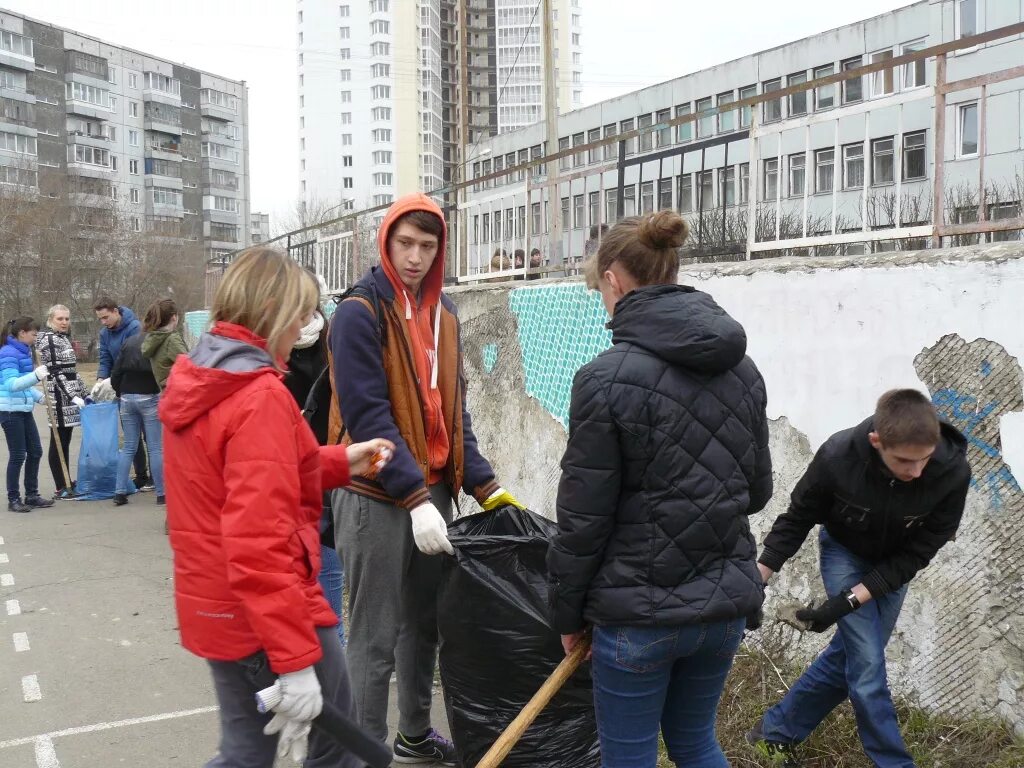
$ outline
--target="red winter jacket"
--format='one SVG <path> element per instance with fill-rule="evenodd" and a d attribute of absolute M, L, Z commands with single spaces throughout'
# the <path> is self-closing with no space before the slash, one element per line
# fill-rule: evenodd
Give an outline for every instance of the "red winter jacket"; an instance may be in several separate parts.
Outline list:
<path fill-rule="evenodd" d="M 183 646 L 199 656 L 216 660 L 237 660 L 264 649 L 278 674 L 303 669 L 321 659 L 321 650 L 314 628 L 334 626 L 338 620 L 324 597 L 317 578 L 321 565 L 319 531 L 323 491 L 349 483 L 349 469 L 343 445 L 320 448 L 264 348 L 266 343 L 241 326 L 218 323 L 189 356 L 175 362 L 159 407 L 162 422 L 168 520 L 174 559 L 175 597 Z"/>

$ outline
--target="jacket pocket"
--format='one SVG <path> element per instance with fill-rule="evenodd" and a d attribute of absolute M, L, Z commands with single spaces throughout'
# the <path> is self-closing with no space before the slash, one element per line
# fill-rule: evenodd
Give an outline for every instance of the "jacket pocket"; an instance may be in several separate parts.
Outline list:
<path fill-rule="evenodd" d="M 868 530 L 870 526 L 870 517 L 871 509 L 854 503 L 836 495 L 830 516 L 832 521 L 848 529 L 862 533 Z"/>
<path fill-rule="evenodd" d="M 320 544 L 319 533 L 314 526 L 305 525 L 296 531 L 296 536 L 300 550 L 296 558 L 296 571 L 302 581 L 308 583 L 313 581 L 317 577 L 320 564 Z"/>

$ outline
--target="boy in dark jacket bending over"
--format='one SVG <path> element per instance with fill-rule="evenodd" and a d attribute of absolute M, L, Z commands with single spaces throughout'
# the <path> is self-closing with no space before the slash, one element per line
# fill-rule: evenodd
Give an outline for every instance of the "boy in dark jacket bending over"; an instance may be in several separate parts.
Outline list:
<path fill-rule="evenodd" d="M 819 606 L 796 611 L 796 618 L 803 628 L 822 633 L 839 623 L 831 642 L 778 705 L 768 710 L 748 736 L 750 743 L 762 742 L 763 751 L 784 757 L 784 765 L 795 766 L 791 748 L 806 739 L 819 723 L 848 696 L 852 703 L 863 749 L 878 768 L 913 768 L 914 764 L 901 736 L 886 677 L 884 650 L 895 625 L 910 581 L 958 531 L 970 479 L 965 438 L 951 425 L 940 421 L 927 397 L 914 389 L 890 390 L 879 399 L 874 416 L 857 426 L 833 435 L 819 450 L 793 492 L 789 510 L 778 518 L 766 539 L 758 565 L 765 582 L 799 550 L 811 528 L 820 523 L 821 572 L 828 600 Z"/>

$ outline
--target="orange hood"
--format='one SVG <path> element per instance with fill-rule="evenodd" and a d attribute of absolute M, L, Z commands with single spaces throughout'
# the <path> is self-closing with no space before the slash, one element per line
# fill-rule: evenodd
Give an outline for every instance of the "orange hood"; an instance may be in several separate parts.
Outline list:
<path fill-rule="evenodd" d="M 382 267 L 397 295 L 401 297 L 403 304 L 415 304 L 416 297 L 408 296 L 408 292 L 393 265 L 387 247 L 390 230 L 398 219 L 409 212 L 422 211 L 430 213 L 438 217 L 443 225 L 437 255 L 426 275 L 421 286 L 419 302 L 421 306 L 429 307 L 439 303 L 444 278 L 447 237 L 446 223 L 441 209 L 432 199 L 421 193 L 412 193 L 401 197 L 393 203 L 387 212 L 378 233 L 378 245 Z"/>

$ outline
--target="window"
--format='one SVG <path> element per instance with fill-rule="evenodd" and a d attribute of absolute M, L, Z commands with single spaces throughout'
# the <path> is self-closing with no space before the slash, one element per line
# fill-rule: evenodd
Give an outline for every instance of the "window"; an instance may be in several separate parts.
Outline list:
<path fill-rule="evenodd" d="M 698 115 L 697 126 L 697 138 L 704 138 L 714 135 L 714 123 L 715 119 L 713 115 L 706 115 L 704 114 L 712 109 L 712 99 L 708 97 L 696 101 L 696 111 Z"/>
<path fill-rule="evenodd" d="M 776 99 L 763 102 L 763 120 L 765 123 L 778 121 L 782 119 L 782 104 L 781 99 Z M 766 94 L 774 91 L 781 90 L 781 78 L 763 82 L 762 93 Z"/>
<path fill-rule="evenodd" d="M 842 86 L 843 104 L 855 103 L 863 100 L 863 77 L 854 77 L 844 81 Z M 858 57 L 842 61 L 842 70 L 847 71 L 858 68 L 862 65 L 862 57 Z"/>
<path fill-rule="evenodd" d="M 763 178 L 764 200 L 777 200 L 779 191 L 778 176 L 778 158 L 774 159 L 767 159 L 763 161 Z"/>
<path fill-rule="evenodd" d="M 720 198 L 719 202 L 726 207 L 731 207 L 736 204 L 735 183 L 735 167 L 729 167 L 727 168 L 719 169 L 719 194 Z"/>
<path fill-rule="evenodd" d="M 684 174 L 678 177 L 678 211 L 682 213 L 688 213 L 693 211 L 693 185 L 692 174 Z"/>
<path fill-rule="evenodd" d="M 926 80 L 925 59 L 920 59 L 903 65 L 903 90 L 921 87 L 926 84 Z M 902 46 L 902 54 L 908 54 L 913 52 L 922 50 L 925 46 L 925 40 L 919 40 L 913 42 L 907 43 Z"/>
<path fill-rule="evenodd" d="M 894 182 L 894 142 L 893 137 L 881 139 L 871 141 L 872 163 L 872 185 L 880 185 Z"/>
<path fill-rule="evenodd" d="M 350 39 L 350 27 L 340 27 L 339 30 L 340 39 Z"/>
<path fill-rule="evenodd" d="M 693 127 L 693 122 L 685 122 L 676 127 L 677 142 L 687 142 L 692 139 Z M 692 114 L 692 109 L 690 103 L 683 105 L 679 105 L 675 107 L 675 117 Z"/>
<path fill-rule="evenodd" d="M 596 191 L 588 193 L 588 211 L 589 223 L 591 226 L 599 224 L 600 210 L 600 193 Z"/>
<path fill-rule="evenodd" d="M 156 72 L 144 72 L 145 86 L 147 89 L 161 92 L 176 96 L 180 96 L 180 81 L 170 76 L 161 74 Z"/>
<path fill-rule="evenodd" d="M 340 121 L 342 125 L 348 125 L 352 123 L 352 112 L 341 112 L 340 115 Z"/>
<path fill-rule="evenodd" d="M 133 175 L 139 175 L 139 160 L 129 160 L 129 173 Z"/>
<path fill-rule="evenodd" d="M 620 121 L 620 132 L 623 134 L 634 131 L 635 126 L 635 121 L 632 119 Z M 626 140 L 626 156 L 631 155 L 636 153 L 636 148 L 637 144 L 635 138 Z"/>
<path fill-rule="evenodd" d="M 371 77 L 390 77 L 390 64 L 384 63 L 376 63 L 371 66 Z"/>
<path fill-rule="evenodd" d="M 340 17 L 350 17 L 350 9 L 348 5 L 339 5 L 339 11 Z"/>
<path fill-rule="evenodd" d="M 752 123 L 752 106 L 749 105 L 741 108 L 740 115 L 740 128 L 749 128 Z M 739 99 L 744 100 L 757 96 L 757 85 L 752 85 L 740 89 L 739 94 Z"/>
<path fill-rule="evenodd" d="M 574 46 L 579 46 L 580 44 L 581 35 L 578 33 L 572 33 L 571 38 L 571 44 Z"/>
<path fill-rule="evenodd" d="M 340 99 L 342 103 L 350 103 L 352 100 L 352 95 L 351 91 L 340 91 Z"/>
<path fill-rule="evenodd" d="M 390 22 L 386 20 L 375 20 L 370 22 L 370 28 L 371 34 L 389 34 Z"/>
<path fill-rule="evenodd" d="M 388 42 L 377 41 L 371 44 L 371 54 L 374 56 L 380 56 L 385 57 L 390 55 L 390 43 Z"/>
<path fill-rule="evenodd" d="M 740 204 L 743 205 L 748 202 L 750 177 L 749 170 L 749 163 L 740 163 L 739 196 Z"/>
<path fill-rule="evenodd" d="M 605 191 L 605 218 L 604 223 L 611 225 L 618 221 L 617 208 L 618 196 L 617 189 L 610 189 Z"/>
<path fill-rule="evenodd" d="M 659 210 L 672 210 L 672 179 L 658 179 L 658 200 L 657 205 Z"/>
<path fill-rule="evenodd" d="M 76 82 L 66 83 L 66 98 L 70 100 L 75 100 L 110 109 L 110 99 L 108 91 L 97 87 Z"/>
<path fill-rule="evenodd" d="M 392 151 L 385 151 L 379 150 L 372 153 L 372 157 L 373 163 L 377 165 L 386 164 L 390 164 L 392 161 Z"/>
<path fill-rule="evenodd" d="M 237 101 L 236 97 L 224 92 L 205 88 L 200 91 L 200 102 L 204 104 L 210 104 L 232 112 L 237 112 Z"/>
<path fill-rule="evenodd" d="M 894 91 L 894 71 L 891 67 L 870 75 L 871 81 L 870 97 L 875 98 L 892 94 Z M 870 54 L 870 63 L 876 63 L 893 59 L 893 53 L 891 49 Z"/>
<path fill-rule="evenodd" d="M 648 113 L 639 117 L 638 122 L 638 127 L 642 132 L 639 138 L 640 152 L 650 152 L 653 148 L 653 143 L 654 139 L 653 132 L 649 130 L 644 131 L 643 129 L 649 129 L 653 124 L 653 119 L 652 115 Z"/>
<path fill-rule="evenodd" d="M 117 71 L 115 67 L 108 65 L 108 82 L 112 84 L 117 84 Z"/>
<path fill-rule="evenodd" d="M 386 13 L 389 9 L 389 0 L 370 0 L 370 13 Z"/>
<path fill-rule="evenodd" d="M 136 73 L 128 73 L 128 87 L 134 89 L 138 89 L 138 78 Z"/>
<path fill-rule="evenodd" d="M 571 168 L 571 156 L 566 155 L 559 158 L 559 170 L 567 170 Z M 570 137 L 560 137 L 558 144 L 559 152 L 570 148 Z"/>
<path fill-rule="evenodd" d="M 106 168 L 110 168 L 110 156 L 108 151 L 92 147 L 77 145 L 68 147 L 69 162 L 73 162 L 98 166 Z M 0 140 L 5 135 L 10 134 L 0 134 Z M 0 148 L 3 148 L 2 142 Z"/>
<path fill-rule="evenodd" d="M 807 114 L 808 110 L 808 94 L 806 90 L 789 96 L 789 109 L 788 116 L 792 117 Z M 807 71 L 790 75 L 787 80 L 787 86 L 791 87 L 802 84 L 807 82 Z"/>
<path fill-rule="evenodd" d="M 351 48 L 343 48 L 339 50 L 339 58 L 342 60 L 351 60 Z"/>
<path fill-rule="evenodd" d="M 573 227 L 576 229 L 582 229 L 586 227 L 585 213 L 584 194 L 578 194 L 573 196 Z"/>
<path fill-rule="evenodd" d="M 926 144 L 925 131 L 905 134 L 903 138 L 902 171 L 904 181 L 925 178 L 927 169 L 926 156 Z"/>
<path fill-rule="evenodd" d="M 351 146 L 353 142 L 352 134 L 344 133 L 346 134 L 342 134 L 342 146 Z M 389 134 L 390 137 L 390 131 Z"/>
<path fill-rule="evenodd" d="M 131 146 L 136 147 L 140 145 L 139 132 L 135 130 L 128 130 L 128 144 Z"/>
<path fill-rule="evenodd" d="M 843 189 L 861 189 L 864 184 L 864 143 L 850 144 L 843 147 Z"/>
<path fill-rule="evenodd" d="M 820 86 L 814 90 L 814 107 L 815 111 L 830 109 L 835 106 L 835 91 L 836 85 L 832 85 Z M 819 67 L 814 70 L 813 77 L 817 79 L 834 74 L 834 66 L 830 64 L 828 65 Z"/>
<path fill-rule="evenodd" d="M 978 33 L 978 4 L 977 0 L 956 0 L 955 22 L 957 39 L 972 36 Z"/>
<path fill-rule="evenodd" d="M 24 56 L 33 57 L 33 43 L 32 39 L 6 30 L 0 30 L 0 49 Z"/>
<path fill-rule="evenodd" d="M 618 153 L 618 146 L 615 142 L 604 145 L 604 159 L 608 160 L 616 158 Z M 618 129 L 616 125 L 613 124 L 604 126 L 603 132 L 604 134 L 604 138 L 612 137 L 618 134 Z"/>
<path fill-rule="evenodd" d="M 640 184 L 641 202 L 641 215 L 652 213 L 654 209 L 655 198 L 654 181 L 647 181 Z"/>
<path fill-rule="evenodd" d="M 834 181 L 834 175 L 835 153 L 834 149 L 824 149 L 815 151 L 815 193 L 829 193 L 833 191 Z"/>
<path fill-rule="evenodd" d="M 379 172 L 373 174 L 373 183 L 377 186 L 391 186 L 393 183 L 393 174 L 389 172 Z"/>
<path fill-rule="evenodd" d="M 535 234 L 543 232 L 545 224 L 542 217 L 542 210 L 540 202 L 535 202 L 531 204 L 531 233 Z"/>
<path fill-rule="evenodd" d="M 806 153 L 800 153 L 798 154 L 790 155 L 788 159 L 789 173 L 789 197 L 803 197 L 806 183 Z"/>
<path fill-rule="evenodd" d="M 392 108 L 388 107 L 374 107 L 371 112 L 372 118 L 375 121 L 390 121 L 392 114 Z"/>
<path fill-rule="evenodd" d="M 562 230 L 565 231 L 569 230 L 571 225 L 570 216 L 570 199 L 564 196 L 561 200 L 561 220 Z"/>
<path fill-rule="evenodd" d="M 989 212 L 989 220 L 996 221 L 1016 218 L 1020 216 L 1020 204 L 1017 202 L 1009 202 L 1007 203 L 998 203 L 990 205 Z M 994 242 L 1014 241 L 1020 239 L 1020 231 L 1008 230 L 1010 231 L 993 232 L 990 239 Z"/>
<path fill-rule="evenodd" d="M 735 121 L 736 119 L 734 110 L 720 111 L 718 116 L 718 130 L 721 132 L 727 132 L 735 129 Z M 735 101 L 735 96 L 733 92 L 729 92 L 717 95 L 717 105 L 720 110 L 726 105 Z"/>
<path fill-rule="evenodd" d="M 182 206 L 182 192 L 178 190 L 174 189 L 158 187 L 153 187 L 151 191 L 152 201 L 155 205 L 164 205 L 178 207 Z M 229 208 L 218 208 L 218 210 L 238 210 Z M 215 198 L 215 200 L 228 200 L 228 198 Z M 237 204 L 235 200 L 231 199 L 231 204 Z"/>
<path fill-rule="evenodd" d="M 391 96 L 391 86 L 387 85 L 376 85 L 371 87 L 371 97 L 376 100 L 389 99 Z"/>
<path fill-rule="evenodd" d="M 350 155 L 345 155 L 342 157 L 343 161 L 343 167 L 353 167 L 353 157 Z"/>
<path fill-rule="evenodd" d="M 342 69 L 339 74 L 341 82 L 347 82 L 351 81 L 351 70 L 347 69 Z"/>
<path fill-rule="evenodd" d="M 5 150 L 22 154 L 37 155 L 37 143 L 36 138 L 10 133 L 0 132 L 0 150 Z"/>
<path fill-rule="evenodd" d="M 637 215 L 636 208 L 636 189 L 635 185 L 631 184 L 623 188 L 623 201 L 624 215 L 627 217 L 631 217 Z"/>
<path fill-rule="evenodd" d="M 574 167 L 580 167 L 586 164 L 586 154 L 583 152 L 579 152 L 573 155 L 573 163 Z M 585 144 L 584 133 L 577 133 L 572 136 L 572 143 L 573 147 L 581 146 Z"/>
<path fill-rule="evenodd" d="M 964 104 L 959 106 L 958 137 L 959 157 L 974 156 L 978 154 L 979 144 L 978 107 L 977 103 Z"/>
<path fill-rule="evenodd" d="M 671 127 L 664 127 L 657 130 L 656 143 L 659 148 L 663 148 L 672 145 L 672 131 Z M 668 122 L 671 118 L 671 109 L 665 109 L 657 112 L 656 118 L 657 124 L 663 124 Z"/>
<path fill-rule="evenodd" d="M 599 147 L 594 147 L 589 150 L 588 157 L 588 162 L 592 164 L 599 162 L 601 150 Z M 601 136 L 601 128 L 591 129 L 587 135 L 587 141 L 591 144 L 600 140 Z M 526 162 L 526 158 L 522 156 L 524 151 L 520 151 L 520 163 Z"/>
<path fill-rule="evenodd" d="M 374 129 L 372 132 L 372 138 L 375 143 L 390 143 L 392 139 L 392 133 L 391 129 Z"/>
<path fill-rule="evenodd" d="M 714 208 L 714 183 L 713 179 L 714 175 L 713 171 L 709 170 L 697 175 L 698 189 L 698 210 L 708 210 Z"/>
<path fill-rule="evenodd" d="M 130 191 L 130 202 L 136 204 L 140 203 L 140 190 L 134 186 Z"/>

